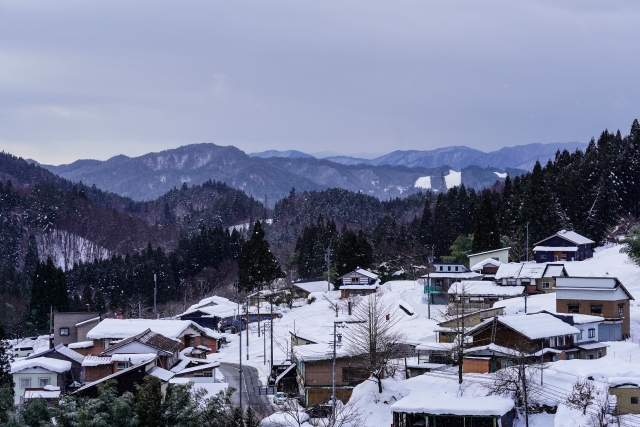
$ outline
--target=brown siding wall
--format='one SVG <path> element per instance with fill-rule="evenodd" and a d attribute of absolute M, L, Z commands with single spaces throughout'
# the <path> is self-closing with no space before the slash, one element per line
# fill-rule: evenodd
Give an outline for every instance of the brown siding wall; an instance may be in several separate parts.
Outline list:
<path fill-rule="evenodd" d="M 486 359 L 482 359 L 468 358 L 465 357 L 463 360 L 463 373 L 479 373 L 481 374 L 488 373 L 490 369 L 490 360 Z"/>
<path fill-rule="evenodd" d="M 309 362 L 305 363 L 305 387 L 324 386 L 331 386 L 333 379 L 333 367 L 331 359 L 325 361 Z M 336 385 L 349 385 L 349 382 L 343 382 L 342 373 L 342 368 L 355 367 L 355 364 L 350 364 L 350 359 L 336 359 Z"/>
<path fill-rule="evenodd" d="M 85 381 L 87 383 L 96 381 L 114 373 L 114 369 L 112 364 L 106 364 L 108 365 L 90 366 L 85 367 Z"/>
<path fill-rule="evenodd" d="M 332 389 L 309 389 L 306 391 L 307 407 L 324 404 L 331 400 L 332 394 Z M 352 394 L 353 389 L 336 389 L 336 398 L 344 403 L 348 402 Z"/>
<path fill-rule="evenodd" d="M 530 340 L 522 335 L 498 323 L 496 331 L 495 344 L 506 347 L 522 351 L 532 352 L 540 350 L 544 344 L 544 348 L 549 348 L 549 343 L 547 339 L 542 339 Z M 474 335 L 473 344 L 475 346 L 487 345 L 491 343 L 491 327 L 488 327 Z M 571 349 L 572 345 L 573 339 L 567 335 L 566 346 L 553 347 L 561 350 Z M 548 331 L 548 333 L 551 337 L 554 331 Z"/>
<path fill-rule="evenodd" d="M 579 305 L 579 314 L 584 314 L 591 315 L 591 305 L 602 305 L 602 313 L 601 317 L 608 318 L 619 318 L 620 316 L 618 310 L 619 304 L 624 304 L 622 328 L 622 335 L 623 339 L 630 337 L 630 308 L 629 300 L 606 301 L 596 300 L 574 300 L 556 299 L 556 311 L 559 313 L 568 313 L 568 305 Z"/>

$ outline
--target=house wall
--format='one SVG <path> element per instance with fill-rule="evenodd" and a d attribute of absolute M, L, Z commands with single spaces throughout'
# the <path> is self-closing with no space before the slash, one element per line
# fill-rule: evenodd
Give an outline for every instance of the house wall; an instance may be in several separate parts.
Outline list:
<path fill-rule="evenodd" d="M 543 278 L 535 279 L 536 292 L 540 293 L 555 293 L 555 289 L 554 288 L 556 284 L 556 282 L 555 278 L 551 277 L 552 278 Z M 543 288 L 543 282 L 549 282 L 549 288 Z"/>
<path fill-rule="evenodd" d="M 304 345 L 316 344 L 317 343 L 300 337 L 299 336 L 291 335 L 291 347 L 294 347 Z"/>
<path fill-rule="evenodd" d="M 309 389 L 305 390 L 305 398 L 306 406 L 308 407 L 325 404 L 331 400 L 332 396 L 332 388 L 323 388 L 321 389 Z M 353 389 L 349 388 L 336 388 L 336 398 L 344 403 L 348 402 L 352 394 Z"/>
<path fill-rule="evenodd" d="M 575 341 L 576 344 L 593 341 L 599 341 L 599 323 L 588 323 L 584 324 L 574 324 L 573 326 L 577 328 L 582 331 L 582 339 L 579 338 L 579 336 L 576 336 Z M 595 329 L 595 337 L 589 338 L 589 329 Z"/>
<path fill-rule="evenodd" d="M 479 262 L 488 259 L 495 259 L 503 263 L 508 263 L 509 249 L 505 249 L 507 248 L 501 250 L 483 254 L 471 255 L 469 257 L 469 265 L 473 266 Z"/>
<path fill-rule="evenodd" d="M 376 293 L 376 289 L 341 289 L 341 297 L 339 298 L 343 299 L 348 298 L 352 296 L 362 296 L 371 294 Z"/>
<path fill-rule="evenodd" d="M 333 378 L 333 364 L 332 360 L 323 360 L 321 361 L 312 361 L 303 363 L 303 373 L 302 375 L 298 369 L 298 382 L 300 386 L 304 387 L 304 395 L 306 406 L 312 406 L 326 403 L 331 397 L 331 390 Z M 338 388 L 336 392 L 339 399 L 347 402 L 354 386 L 363 382 L 366 378 L 359 379 L 354 377 L 353 369 L 357 369 L 357 364 L 352 358 L 338 358 L 336 361 L 336 385 Z M 343 375 L 343 368 L 350 369 L 350 377 L 347 382 Z M 304 375 L 304 379 L 300 377 Z"/>
<path fill-rule="evenodd" d="M 492 318 L 496 315 L 501 315 L 505 312 L 503 307 L 499 307 L 477 312 L 471 313 L 464 316 L 464 323 L 466 327 L 471 327 L 480 324 L 483 320 L 488 318 Z M 459 320 L 457 319 L 451 319 L 453 320 L 446 321 L 439 324 L 439 326 L 446 327 L 457 327 Z"/>
<path fill-rule="evenodd" d="M 85 382 L 88 383 L 96 381 L 114 373 L 113 364 L 104 364 L 106 365 L 91 366 L 87 366 L 84 368 L 85 376 Z"/>
<path fill-rule="evenodd" d="M 66 345 L 70 343 L 86 340 L 86 331 L 83 336 L 81 332 L 82 339 L 79 339 L 78 329 L 75 325 L 78 323 L 100 316 L 100 313 L 88 312 L 58 312 L 53 313 L 54 333 L 54 346 L 62 343 Z M 60 336 L 60 328 L 64 328 L 69 328 L 69 336 Z M 91 327 L 96 326 L 92 322 Z"/>
<path fill-rule="evenodd" d="M 22 399 L 24 396 L 25 388 L 39 388 L 39 379 L 48 379 L 51 386 L 58 386 L 58 374 L 43 368 L 30 368 L 13 374 L 14 386 L 14 404 L 20 404 Z M 21 387 L 20 380 L 22 379 L 31 379 L 30 387 Z"/>
<path fill-rule="evenodd" d="M 66 384 L 69 384 L 75 381 L 81 383 L 83 382 L 82 371 L 82 367 L 80 363 L 61 354 L 56 351 L 51 351 L 42 357 L 71 362 L 71 370 L 59 375 L 59 379 L 58 383 L 61 388 L 61 390 L 64 394 L 66 388 Z"/>
<path fill-rule="evenodd" d="M 560 236 L 553 236 L 538 243 L 537 246 L 567 247 L 577 247 L 578 251 L 575 253 L 567 253 L 567 260 L 584 260 L 593 256 L 593 252 L 590 244 L 576 245 L 576 244 L 565 239 Z M 540 263 L 543 262 L 550 262 L 554 261 L 554 252 L 536 252 L 536 262 Z M 542 259 L 541 255 L 546 255 L 546 259 Z"/>
<path fill-rule="evenodd" d="M 203 313 L 199 312 L 195 312 L 197 313 L 193 313 L 179 317 L 180 320 L 190 320 L 199 325 L 205 327 L 213 329 L 217 329 L 220 318 L 218 317 L 203 317 Z"/>
<path fill-rule="evenodd" d="M 579 314 L 595 315 L 610 319 L 622 318 L 622 322 L 621 331 L 622 335 L 621 340 L 630 337 L 630 305 L 628 299 L 611 301 L 601 300 L 556 299 L 556 311 L 559 313 L 569 313 L 569 305 L 577 305 L 579 308 Z M 591 305 L 602 305 L 602 314 L 597 314 L 591 313 Z M 598 331 L 605 335 L 609 334 L 605 326 Z M 623 305 L 622 316 L 619 315 L 619 305 Z"/>
<path fill-rule="evenodd" d="M 521 334 L 514 331 L 499 323 L 496 329 L 495 339 L 494 343 L 501 346 L 522 351 L 533 352 L 540 350 L 542 348 L 549 348 L 549 342 L 548 338 L 531 340 Z M 487 327 L 473 335 L 473 346 L 479 346 L 491 344 L 492 327 Z M 573 347 L 573 335 L 567 335 L 566 340 L 567 344 L 563 346 L 552 347 L 559 350 L 567 350 Z M 549 337 L 553 337 L 553 331 L 548 331 Z"/>
<path fill-rule="evenodd" d="M 477 358 L 463 357 L 463 373 L 478 373 L 482 374 L 490 372 L 490 358 Z"/>
<path fill-rule="evenodd" d="M 615 395 L 617 398 L 617 405 L 618 413 L 623 414 L 640 414 L 640 403 L 632 404 L 631 402 L 631 398 L 634 397 L 640 401 L 640 388 L 634 387 L 625 388 L 619 387 L 611 387 L 609 391 L 611 395 Z"/>

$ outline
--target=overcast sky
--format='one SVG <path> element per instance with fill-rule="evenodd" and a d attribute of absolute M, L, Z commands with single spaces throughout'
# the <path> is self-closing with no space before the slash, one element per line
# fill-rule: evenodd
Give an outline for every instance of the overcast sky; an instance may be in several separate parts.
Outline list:
<path fill-rule="evenodd" d="M 246 151 L 295 149 L 308 152 L 385 153 L 398 149 L 426 149 L 460 144 L 487 151 L 509 146 L 537 142 L 587 141 L 607 127 L 627 134 L 633 119 L 640 116 L 640 1 L 429 1 L 425 0 L 253 1 L 57 1 L 0 0 L 0 149 L 46 163 L 66 163 L 81 158 L 105 159 L 118 154 L 133 156 L 199 142 L 234 145 Z"/>

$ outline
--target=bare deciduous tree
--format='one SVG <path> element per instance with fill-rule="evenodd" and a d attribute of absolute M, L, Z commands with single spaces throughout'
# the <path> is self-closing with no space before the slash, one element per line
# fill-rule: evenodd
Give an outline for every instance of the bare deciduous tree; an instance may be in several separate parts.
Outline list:
<path fill-rule="evenodd" d="M 353 316 L 358 323 L 350 325 L 349 331 L 346 335 L 347 347 L 349 354 L 356 359 L 360 370 L 377 383 L 379 393 L 383 393 L 382 379 L 395 370 L 399 359 L 404 356 L 405 335 L 396 326 L 399 319 L 398 313 L 399 307 L 394 307 L 389 303 L 383 301 L 382 297 L 377 294 L 373 294 L 362 298 L 353 310 Z"/>
<path fill-rule="evenodd" d="M 586 415 L 587 409 L 593 402 L 595 398 L 596 391 L 595 387 L 591 381 L 577 379 L 574 384 L 571 394 L 567 398 L 565 402 L 569 407 L 581 410 L 584 416 Z"/>

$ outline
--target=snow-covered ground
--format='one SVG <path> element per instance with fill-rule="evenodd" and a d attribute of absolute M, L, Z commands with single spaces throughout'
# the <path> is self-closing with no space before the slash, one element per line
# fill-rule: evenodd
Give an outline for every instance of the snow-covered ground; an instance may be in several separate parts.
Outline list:
<path fill-rule="evenodd" d="M 631 301 L 632 339 L 625 342 L 610 342 L 607 356 L 597 360 L 581 360 L 561 361 L 548 364 L 543 374 L 544 387 L 539 387 L 536 398 L 541 402 L 560 404 L 557 414 L 535 414 L 530 417 L 530 426 L 577 427 L 586 423 L 580 412 L 568 408 L 562 404 L 576 379 L 590 377 L 603 386 L 611 376 L 640 376 L 640 304 L 636 301 Z M 302 301 L 291 309 L 280 307 L 283 317 L 273 321 L 274 348 L 273 352 L 276 363 L 285 360 L 290 352 L 290 331 L 325 345 L 329 353 L 337 305 L 339 317 L 347 315 L 346 302 L 340 300 L 338 291 L 311 294 L 316 300 L 309 304 Z M 391 281 L 381 286 L 382 300 L 397 309 L 401 304 L 411 315 L 400 309 L 395 312 L 399 318 L 398 326 L 407 336 L 409 342 L 421 343 L 435 341 L 434 327 L 442 320 L 446 306 L 431 305 L 431 319 L 428 318 L 428 306 L 422 302 L 423 288 L 417 281 Z M 374 382 L 366 382 L 355 388 L 354 393 L 366 418 L 365 425 L 391 425 L 391 405 L 402 397 L 410 394 L 414 384 L 429 381 L 432 387 L 457 388 L 456 374 L 446 373 L 428 374 L 419 380 L 386 379 L 384 383 L 385 391 L 378 396 Z M 608 275 L 618 277 L 631 294 L 640 298 L 640 267 L 631 262 L 626 254 L 620 253 L 620 245 L 598 249 L 593 259 L 580 262 L 565 262 L 569 275 L 582 276 L 603 276 Z M 248 360 L 246 358 L 246 335 L 242 336 L 243 363 L 253 366 L 258 369 L 261 381 L 265 384 L 269 373 L 269 324 L 267 321 L 267 336 L 258 337 L 257 324 L 250 324 Z M 555 311 L 555 294 L 528 297 L 527 302 L 527 313 L 543 310 Z M 208 358 L 234 363 L 238 363 L 238 336 L 231 336 L 230 343 Z M 524 298 L 513 298 L 497 304 L 505 307 L 506 315 L 515 315 L 524 312 Z M 465 374 L 465 380 L 473 384 L 465 393 L 482 393 L 481 383 L 491 380 L 488 375 Z M 524 426 L 523 420 L 518 418 L 516 426 Z M 426 389 L 423 384 L 415 387 L 417 391 Z M 349 333 L 348 327 L 341 330 L 344 335 Z"/>

